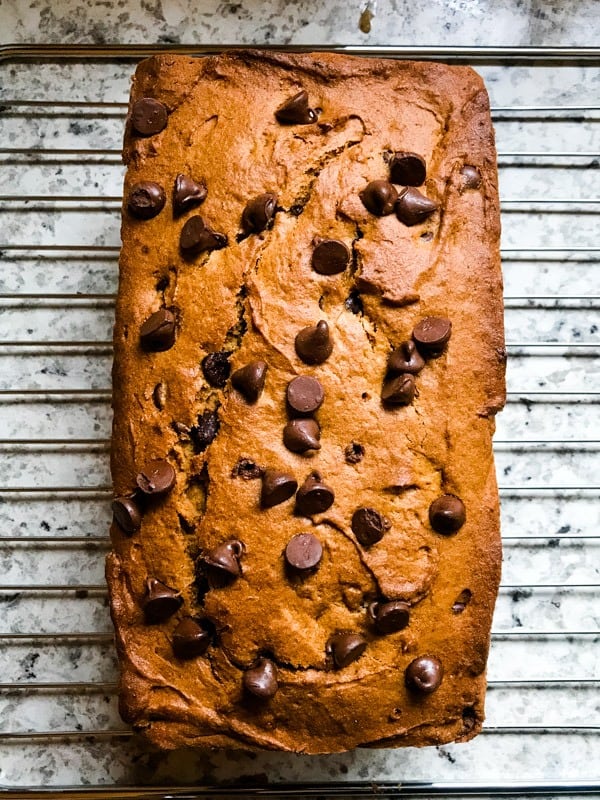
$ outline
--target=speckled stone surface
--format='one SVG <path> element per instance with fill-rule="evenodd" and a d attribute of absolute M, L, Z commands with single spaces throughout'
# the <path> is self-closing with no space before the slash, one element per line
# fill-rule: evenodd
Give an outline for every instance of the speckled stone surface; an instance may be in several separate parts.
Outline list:
<path fill-rule="evenodd" d="M 110 434 L 110 340 L 119 243 L 120 145 L 124 108 L 10 107 L 9 100 L 126 102 L 133 63 L 36 63 L 8 61 L 0 64 L 0 148 L 94 149 L 96 154 L 0 154 L 0 194 L 16 198 L 0 202 L 0 244 L 25 245 L 30 249 L 0 249 L 0 538 L 0 585 L 0 666 L 3 684 L 18 683 L 26 690 L 0 688 L 0 732 L 76 731 L 72 741 L 0 741 L 0 786 L 110 784 L 203 784 L 250 776 L 259 781 L 424 781 L 575 780 L 599 778 L 600 736 L 596 733 L 526 733 L 506 727 L 600 725 L 597 684 L 583 682 L 600 676 L 598 592 L 600 556 L 598 488 L 598 432 L 600 428 L 600 370 L 598 366 L 600 273 L 597 226 L 599 205 L 544 205 L 531 200 L 600 198 L 598 111 L 577 111 L 569 115 L 506 111 L 506 106 L 569 105 L 588 107 L 600 84 L 599 68 L 481 66 L 494 105 L 503 205 L 503 266 L 505 280 L 509 403 L 499 419 L 495 448 L 502 501 L 504 568 L 489 666 L 488 731 L 470 744 L 421 750 L 367 751 L 313 758 L 274 754 L 155 754 L 132 738 L 86 738 L 81 731 L 127 731 L 118 716 L 114 691 L 115 663 L 103 576 L 108 520 L 108 438 Z M 360 32 L 359 20 L 368 3 L 205 2 L 91 3 L 0 1 L 0 37 L 3 42 L 267 42 L 375 44 L 591 44 L 598 41 L 597 3 L 587 0 L 571 4 L 482 0 L 442 0 L 426 3 L 372 1 L 371 33 Z M 92 682 L 96 688 L 80 692 L 33 690 L 35 683 Z M 16 587 L 79 584 L 92 589 L 40 592 Z M 25 202 L 26 195 L 84 197 L 93 199 Z M 590 155 L 547 158 L 515 154 L 563 151 Z M 38 249 L 47 245 L 104 248 L 91 251 Z M 2 634 L 31 633 L 32 639 L 6 639 Z M 84 631 L 88 637 L 64 638 L 60 635 Z M 538 247 L 565 248 L 557 252 L 535 252 Z M 569 678 L 576 683 L 543 684 Z"/>

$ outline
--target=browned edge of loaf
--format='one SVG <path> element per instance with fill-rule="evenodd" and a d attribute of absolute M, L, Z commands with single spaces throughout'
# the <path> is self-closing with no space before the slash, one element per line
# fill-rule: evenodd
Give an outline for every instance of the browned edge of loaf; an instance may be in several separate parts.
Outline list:
<path fill-rule="evenodd" d="M 444 165 L 476 162 L 482 174 L 483 186 L 470 212 L 479 226 L 468 245 L 480 256 L 471 287 L 473 309 L 469 309 L 471 347 L 461 353 L 462 363 L 445 375 L 445 402 L 474 409 L 468 421 L 463 415 L 451 434 L 470 443 L 474 471 L 487 464 L 487 472 L 478 483 L 481 507 L 485 512 L 468 556 L 477 558 L 474 579 L 482 594 L 468 635 L 474 649 L 468 658 L 479 661 L 479 671 L 468 678 L 476 720 L 472 727 L 457 717 L 442 725 L 432 721 L 408 730 L 384 724 L 380 735 L 364 740 L 362 730 L 321 735 L 317 719 L 313 738 L 295 742 L 292 735 L 276 730 L 259 732 L 250 725 L 220 728 L 220 716 L 205 708 L 199 714 L 161 674 L 153 652 L 131 652 L 131 622 L 139 619 L 139 589 L 131 587 L 144 560 L 139 535 L 127 539 L 114 523 L 110 531 L 114 550 L 107 558 L 107 577 L 121 671 L 120 711 L 125 719 L 163 749 L 185 746 L 278 749 L 306 752 L 333 752 L 359 746 L 378 747 L 437 744 L 471 739 L 482 728 L 485 672 L 493 608 L 499 582 L 501 555 L 496 484 L 491 449 L 494 415 L 505 403 L 505 359 L 499 241 L 500 230 L 495 150 L 487 94 L 479 76 L 471 68 L 315 53 L 299 55 L 248 50 L 197 59 L 171 55 L 156 56 L 142 62 L 136 70 L 129 106 L 142 96 L 154 96 L 166 104 L 171 113 L 184 105 L 200 81 L 221 81 L 221 70 L 234 63 L 255 73 L 258 83 L 267 70 L 280 70 L 282 83 L 289 85 L 287 96 L 305 82 L 328 91 L 343 92 L 344 80 L 412 81 L 425 88 L 428 98 L 443 98 L 448 111 L 443 121 Z M 154 287 L 142 285 L 134 262 L 140 253 L 132 252 L 130 225 L 125 215 L 114 343 L 113 393 L 114 421 L 112 472 L 116 495 L 130 490 L 136 472 L 168 438 L 146 414 L 152 382 L 131 359 L 131 341 L 147 314 Z M 377 283 L 377 277 L 365 276 L 365 315 L 377 320 L 380 335 L 398 344 L 393 322 L 410 306 L 402 301 L 402 287 L 392 286 L 389 293 Z M 456 168 L 447 168 L 446 186 L 438 187 L 443 197 L 437 263 L 453 258 L 452 213 L 464 199 L 457 190 L 459 178 Z M 152 181 L 153 138 L 142 140 L 132 137 L 129 122 L 125 134 L 124 159 L 132 171 L 149 161 L 146 177 Z M 466 303 L 465 285 L 470 276 L 463 271 L 434 298 L 426 298 L 427 307 L 442 305 L 442 296 L 455 288 Z M 234 247 L 236 226 L 232 213 L 222 223 Z M 164 216 L 169 237 L 176 242 L 181 225 Z M 461 484 L 451 464 L 445 480 Z M 190 565 L 180 565 L 189 580 Z M 245 88 L 252 103 L 252 87 Z M 274 109 L 282 98 L 273 98 Z M 236 205 L 238 219 L 242 206 Z"/>

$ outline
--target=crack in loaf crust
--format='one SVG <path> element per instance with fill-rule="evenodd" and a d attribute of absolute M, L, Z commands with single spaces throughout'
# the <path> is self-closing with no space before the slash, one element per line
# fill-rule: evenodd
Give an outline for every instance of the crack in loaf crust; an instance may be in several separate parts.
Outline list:
<path fill-rule="evenodd" d="M 498 502 L 491 444 L 495 414 L 504 404 L 504 356 L 496 163 L 487 95 L 480 79 L 470 68 L 317 54 L 294 55 L 245 51 L 200 59 L 161 55 L 142 62 L 135 73 L 125 140 L 125 199 L 135 184 L 150 180 L 165 189 L 165 207 L 150 219 L 135 219 L 124 205 L 115 342 L 112 468 L 115 495 L 141 499 L 135 476 L 152 460 L 165 459 L 175 468 L 175 486 L 161 498 L 145 497 L 140 529 L 128 534 L 114 521 L 107 574 L 121 668 L 121 713 L 160 747 L 227 746 L 321 753 L 366 746 L 428 745 L 468 739 L 481 730 L 490 626 L 500 573 Z M 439 209 L 415 226 L 369 212 L 358 195 L 370 181 L 389 178 L 389 158 L 395 150 L 417 152 L 427 163 L 427 179 L 420 189 Z M 415 380 L 417 394 L 409 405 L 382 405 L 381 388 L 389 355 L 425 317 L 450 319 L 451 338 L 442 356 L 428 359 Z M 288 382 L 300 374 L 316 377 L 326 397 L 316 416 L 321 430 L 320 449 L 296 454 L 285 447 L 281 434 L 290 417 L 285 400 Z M 291 474 L 300 486 L 314 469 L 336 496 L 330 508 L 309 517 L 294 514 L 293 500 L 260 508 L 261 470 L 268 467 Z M 252 404 L 226 380 L 211 387 L 201 364 L 209 353 L 226 351 L 232 372 L 259 359 L 268 364 L 265 386 Z M 290 539 L 301 532 L 316 535 L 324 549 L 318 568 L 299 577 L 286 569 L 283 554 Z M 295 354 L 295 335 L 320 320 L 327 320 L 334 350 L 324 363 L 308 366 Z M 186 220 L 198 213 L 212 230 L 227 234 L 227 246 L 184 258 L 179 236 Z M 172 650 L 175 627 L 187 616 L 207 621 L 210 644 L 200 656 L 179 659 Z M 467 522 L 452 537 L 435 532 L 428 517 L 430 504 L 445 493 L 462 498 Z M 148 352 L 139 345 L 142 324 L 162 307 L 174 314 L 176 338 L 169 350 Z M 352 253 L 347 269 L 325 276 L 310 268 L 315 236 L 343 241 Z M 205 559 L 232 538 L 244 542 L 240 576 L 214 583 Z M 179 606 L 164 621 L 149 623 L 143 612 L 148 577 L 176 590 Z M 378 634 L 367 611 L 371 602 L 401 601 L 410 607 L 410 624 L 394 633 Z M 166 128 L 142 137 L 131 127 L 134 103 L 145 96 L 159 100 L 169 112 Z M 410 663 L 424 655 L 441 661 L 444 679 L 432 694 L 406 687 L 405 673 Z M 267 192 L 277 196 L 274 220 L 262 233 L 244 233 L 240 219 L 248 201 Z M 378 543 L 363 547 L 350 522 L 357 507 L 375 508 L 391 525 Z M 262 656 L 277 667 L 277 692 L 267 700 L 244 690 L 244 675 Z M 205 183 L 209 193 L 202 204 L 173 215 L 173 184 L 179 172 Z M 279 124 L 274 112 L 303 89 L 319 118 L 311 124 Z M 367 647 L 359 658 L 338 669 L 332 661 L 330 638 L 341 631 L 356 634 Z M 480 178 L 469 184 L 467 165 L 478 168 Z M 213 426 L 207 438 L 198 417 Z"/>

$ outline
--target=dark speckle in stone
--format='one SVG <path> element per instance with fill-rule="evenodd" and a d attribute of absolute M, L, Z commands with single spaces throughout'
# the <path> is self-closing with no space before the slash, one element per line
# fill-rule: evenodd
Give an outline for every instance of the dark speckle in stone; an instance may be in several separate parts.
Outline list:
<path fill-rule="evenodd" d="M 94 125 L 91 123 L 83 124 L 76 120 L 69 123 L 69 132 L 77 136 L 88 135 L 94 132 Z"/>
<path fill-rule="evenodd" d="M 50 527 L 49 523 L 44 520 L 40 523 L 40 526 L 43 530 L 48 531 L 50 531 Z"/>
<path fill-rule="evenodd" d="M 503 470 L 503 472 L 505 476 L 508 476 L 512 470 L 512 465 L 507 465 Z"/>
<path fill-rule="evenodd" d="M 532 589 L 517 589 L 512 591 L 510 597 L 515 604 L 521 600 L 530 598 L 532 595 Z"/>
<path fill-rule="evenodd" d="M 436 747 L 437 752 L 440 757 L 445 759 L 452 764 L 456 763 L 456 758 L 450 753 L 442 747 Z"/>
<path fill-rule="evenodd" d="M 29 679 L 34 679 L 37 677 L 34 668 L 36 663 L 40 656 L 39 653 L 33 652 L 27 655 L 20 660 L 19 664 L 23 672 L 23 677 Z"/>
<path fill-rule="evenodd" d="M 559 534 L 565 534 L 570 532 L 571 530 L 571 526 L 569 525 L 563 525 L 558 531 Z"/>
<path fill-rule="evenodd" d="M 547 545 L 550 548 L 558 548 L 560 545 L 560 539 L 558 538 L 552 538 L 548 540 Z"/>

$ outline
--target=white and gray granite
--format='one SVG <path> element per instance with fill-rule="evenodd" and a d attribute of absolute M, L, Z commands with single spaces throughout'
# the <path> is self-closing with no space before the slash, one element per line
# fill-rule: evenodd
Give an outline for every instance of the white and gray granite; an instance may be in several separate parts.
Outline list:
<path fill-rule="evenodd" d="M 260 781 L 437 781 L 566 780 L 598 778 L 599 733 L 501 733 L 502 726 L 600 725 L 597 684 L 583 682 L 600 676 L 599 555 L 598 472 L 600 370 L 598 366 L 600 278 L 598 252 L 565 252 L 573 246 L 598 248 L 597 205 L 580 214 L 582 206 L 511 204 L 510 200 L 600 198 L 598 112 L 591 108 L 565 119 L 501 111 L 500 107 L 549 104 L 593 106 L 600 82 L 599 68 L 481 66 L 495 110 L 503 204 L 503 235 L 510 402 L 498 421 L 496 444 L 505 546 L 503 585 L 495 614 L 488 706 L 488 731 L 469 745 L 406 751 L 367 751 L 317 758 L 272 754 L 156 754 L 132 738 L 86 739 L 85 730 L 127 731 L 117 714 L 114 687 L 116 667 L 103 580 L 104 537 L 109 521 L 107 440 L 110 434 L 110 334 L 116 278 L 116 252 L 39 252 L 35 245 L 119 247 L 118 200 L 122 178 L 119 149 L 124 109 L 19 108 L 8 105 L 14 99 L 102 102 L 126 100 L 132 64 L 33 63 L 0 62 L 0 148 L 112 149 L 111 154 L 50 157 L 0 154 L 0 194 L 16 197 L 0 204 L 0 242 L 34 246 L 27 251 L 0 250 L 0 486 L 11 489 L 0 496 L 0 536 L 20 539 L 0 547 L 0 632 L 56 634 L 87 632 L 85 639 L 0 639 L 1 682 L 22 684 L 27 692 L 0 688 L 0 786 L 109 784 L 202 784 L 247 777 Z M 3 42 L 109 42 L 427 44 L 593 44 L 598 38 L 597 2 L 564 3 L 529 0 L 435 0 L 426 4 L 376 0 L 370 35 L 357 26 L 367 2 L 328 3 L 243 0 L 239 2 L 156 0 L 135 5 L 119 0 L 97 3 L 0 0 L 0 36 Z M 1 733 L 49 730 L 83 732 L 70 742 L 9 741 Z M 97 684 L 86 692 L 34 690 L 34 684 L 69 681 Z M 28 194 L 103 197 L 85 202 L 25 203 Z M 592 154 L 576 158 L 518 157 L 516 153 L 564 150 Z M 36 592 L 18 587 L 89 584 L 87 591 Z M 566 251 L 541 255 L 521 250 L 539 246 L 564 247 Z M 21 491 L 62 486 L 74 488 L 68 494 Z M 543 686 L 540 681 L 568 679 L 581 682 Z M 86 400 L 67 392 L 85 389 Z M 537 681 L 508 686 L 502 681 Z M 547 439 L 567 444 L 536 444 Z"/>

